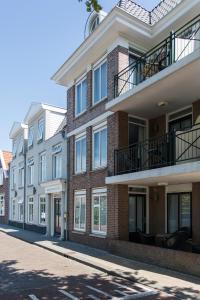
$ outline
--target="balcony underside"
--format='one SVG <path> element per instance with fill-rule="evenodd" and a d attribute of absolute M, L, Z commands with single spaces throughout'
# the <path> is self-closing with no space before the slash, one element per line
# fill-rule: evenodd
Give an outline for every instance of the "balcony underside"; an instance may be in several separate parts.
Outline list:
<path fill-rule="evenodd" d="M 136 172 L 113 176 L 106 178 L 106 184 L 123 184 L 141 186 L 145 186 L 166 185 L 182 184 L 187 183 L 200 182 L 200 162 L 194 161 L 196 162 L 192 162 L 186 163 L 160 168 Z"/>
<path fill-rule="evenodd" d="M 200 99 L 200 89 L 199 85 L 200 71 L 200 48 L 194 52 L 158 73 L 131 89 L 127 92 L 108 102 L 106 106 L 107 110 L 115 111 L 124 111 L 131 114 L 146 118 L 153 118 L 160 115 L 171 112 L 175 110 L 191 104 Z M 168 102 L 168 105 L 164 107 L 159 107 L 158 103 L 162 101 Z"/>

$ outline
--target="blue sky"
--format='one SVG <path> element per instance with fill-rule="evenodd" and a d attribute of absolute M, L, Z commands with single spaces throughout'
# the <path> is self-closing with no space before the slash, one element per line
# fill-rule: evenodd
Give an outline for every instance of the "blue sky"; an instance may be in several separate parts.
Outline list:
<path fill-rule="evenodd" d="M 8 135 L 13 122 L 16 121 L 22 121 L 29 106 L 32 101 L 40 102 L 41 101 L 61 106 L 65 106 L 66 96 L 65 88 L 56 85 L 50 78 L 58 68 L 79 45 L 83 41 L 84 35 L 84 27 L 88 15 L 84 6 L 84 0 L 82 4 L 75 0 L 0 0 L 0 105 L 0 149 L 10 150 L 11 146 Z M 134 1 L 144 6 L 145 8 L 150 9 L 157 4 L 160 0 L 139 0 Z M 100 0 L 104 10 L 108 12 L 118 0 Z"/>

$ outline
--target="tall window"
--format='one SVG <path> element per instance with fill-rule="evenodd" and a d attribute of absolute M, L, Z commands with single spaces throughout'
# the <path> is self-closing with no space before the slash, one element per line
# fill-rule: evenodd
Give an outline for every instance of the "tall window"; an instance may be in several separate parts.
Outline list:
<path fill-rule="evenodd" d="M 40 182 L 42 182 L 46 181 L 46 153 L 42 153 L 39 158 L 39 176 Z"/>
<path fill-rule="evenodd" d="M 85 231 L 86 227 L 86 192 L 84 191 L 77 191 L 75 192 L 74 203 L 74 229 L 76 230 Z"/>
<path fill-rule="evenodd" d="M 105 189 L 99 189 L 93 191 L 92 200 L 92 232 L 95 233 L 102 234 L 106 234 L 107 232 L 107 193 Z"/>
<path fill-rule="evenodd" d="M 16 218 L 16 199 L 13 199 L 12 202 L 12 220 L 15 220 Z"/>
<path fill-rule="evenodd" d="M 146 231 L 146 196 L 144 195 L 139 195 L 129 194 L 129 232 L 137 232 L 138 230 L 144 232 Z"/>
<path fill-rule="evenodd" d="M 24 148 L 24 140 L 22 135 L 19 141 L 18 152 L 20 154 L 24 153 L 23 152 Z"/>
<path fill-rule="evenodd" d="M 184 227 L 191 231 L 191 220 L 192 216 L 191 207 L 191 193 L 176 193 L 172 194 L 168 194 L 167 207 L 168 207 L 167 212 L 168 210 L 168 233 L 172 233 Z"/>
<path fill-rule="evenodd" d="M 0 185 L 3 185 L 3 168 L 0 168 Z"/>
<path fill-rule="evenodd" d="M 16 169 L 14 166 L 11 170 L 11 188 L 14 189 L 15 189 L 16 185 L 16 179 L 15 172 L 16 174 Z"/>
<path fill-rule="evenodd" d="M 33 158 L 32 158 L 28 160 L 28 167 L 27 172 L 28 174 L 27 173 L 28 179 L 28 185 L 33 185 L 34 181 L 34 162 Z"/>
<path fill-rule="evenodd" d="M 25 166 L 21 165 L 19 167 L 19 187 L 24 187 L 24 167 Z"/>
<path fill-rule="evenodd" d="M 46 224 L 46 201 L 45 196 L 40 196 L 39 203 L 39 223 L 42 225 Z"/>
<path fill-rule="evenodd" d="M 107 166 L 107 127 L 105 126 L 93 130 L 93 169 L 102 168 Z"/>
<path fill-rule="evenodd" d="M 29 128 L 28 139 L 28 147 L 32 147 L 33 146 L 34 134 L 34 127 L 33 126 Z"/>
<path fill-rule="evenodd" d="M 58 154 L 54 154 L 53 157 L 53 177 L 54 179 L 58 179 L 62 177 L 62 158 L 61 153 L 56 153 Z"/>
<path fill-rule="evenodd" d="M 29 197 L 28 200 L 28 221 L 29 223 L 33 223 L 34 208 L 34 201 L 33 197 Z"/>
<path fill-rule="evenodd" d="M 81 173 L 86 171 L 86 136 L 84 135 L 76 139 L 75 144 L 75 173 Z"/>
<path fill-rule="evenodd" d="M 20 199 L 18 202 L 18 219 L 21 223 L 23 221 L 24 215 L 24 206 L 23 199 Z"/>
<path fill-rule="evenodd" d="M 93 89 L 94 89 L 93 102 L 95 104 L 100 101 L 106 98 L 107 96 L 107 62 L 104 62 L 94 70 L 94 72 L 93 76 L 94 80 Z"/>
<path fill-rule="evenodd" d="M 37 137 L 38 141 L 42 141 L 44 138 L 44 119 L 43 118 L 39 120 L 38 123 L 38 132 Z"/>
<path fill-rule="evenodd" d="M 13 153 L 13 158 L 15 158 L 17 153 L 17 142 L 15 139 L 13 142 L 13 148 L 12 155 Z"/>
<path fill-rule="evenodd" d="M 4 216 L 5 214 L 5 200 L 4 195 L 0 195 L 0 216 Z"/>
<path fill-rule="evenodd" d="M 87 79 L 85 79 L 76 85 L 76 103 L 75 112 L 76 116 L 80 115 L 82 113 L 86 110 L 87 100 Z"/>

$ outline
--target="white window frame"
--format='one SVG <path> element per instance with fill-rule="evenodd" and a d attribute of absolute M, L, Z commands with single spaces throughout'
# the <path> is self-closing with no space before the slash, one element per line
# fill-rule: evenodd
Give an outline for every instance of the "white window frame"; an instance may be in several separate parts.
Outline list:
<path fill-rule="evenodd" d="M 45 125 L 45 121 L 44 118 L 42 118 L 38 120 L 37 135 L 37 141 L 39 142 L 44 140 Z"/>
<path fill-rule="evenodd" d="M 27 209 L 28 213 L 28 217 L 27 215 L 28 221 L 28 223 L 32 224 L 33 222 L 34 224 L 34 197 L 33 196 L 29 196 L 28 199 L 28 211 Z M 32 205 L 32 218 L 30 221 L 30 205 Z M 32 201 L 29 200 L 32 199 Z"/>
<path fill-rule="evenodd" d="M 86 171 L 86 167 L 87 161 L 85 162 L 85 166 L 83 166 L 82 157 L 82 145 L 81 148 L 81 169 L 79 170 L 77 170 L 77 143 L 85 139 L 86 147 L 86 161 L 87 159 L 87 143 L 86 132 L 83 133 L 75 137 L 75 158 L 74 156 L 75 160 L 75 174 L 79 174 L 87 172 Z"/>
<path fill-rule="evenodd" d="M 46 158 L 47 160 L 46 152 L 44 152 L 40 154 L 39 157 L 39 181 L 41 182 L 45 182 L 47 178 L 47 163 Z M 44 157 L 44 162 L 43 160 Z M 43 173 L 44 171 L 44 175 Z"/>
<path fill-rule="evenodd" d="M 16 186 L 16 167 L 13 167 L 11 170 L 11 189 L 14 190 Z"/>
<path fill-rule="evenodd" d="M 0 184 L 2 187 L 4 180 L 4 173 L 3 168 L 0 168 Z"/>
<path fill-rule="evenodd" d="M 85 109 L 82 109 L 83 103 L 82 104 L 83 100 L 83 90 L 82 85 L 83 87 L 83 82 L 86 81 L 86 93 L 88 89 L 87 77 L 85 76 L 79 80 L 76 84 L 75 89 L 75 117 L 77 117 L 83 114 L 87 109 L 87 96 L 86 99 L 86 105 Z M 78 108 L 77 101 L 77 89 L 80 84 L 81 86 L 81 112 L 79 113 L 77 113 L 77 106 Z"/>
<path fill-rule="evenodd" d="M 108 148 L 108 144 L 107 145 L 108 139 L 108 133 L 107 126 L 107 122 L 105 122 L 97 126 L 93 127 L 92 138 L 92 162 L 93 170 L 102 169 L 106 168 L 107 167 L 108 155 L 108 149 L 106 151 L 107 153 L 106 162 L 105 164 L 101 164 L 101 161 L 99 165 L 100 166 L 95 166 L 95 162 L 94 153 L 95 155 L 94 148 L 95 144 L 94 142 L 94 138 L 95 134 L 104 130 L 105 128 L 107 131 L 107 140 L 106 144 Z M 101 147 L 101 143 L 99 143 L 99 148 L 100 158 L 100 162 L 101 160 L 101 153 L 100 149 Z"/>
<path fill-rule="evenodd" d="M 108 213 L 107 202 L 108 204 L 107 197 L 107 189 L 105 188 L 99 188 L 97 189 L 93 189 L 92 192 L 92 221 L 91 219 L 92 227 L 92 233 L 95 234 L 105 236 L 107 235 L 108 225 Z M 93 211 L 94 205 L 94 197 L 99 197 L 99 201 L 101 196 L 106 196 L 106 231 L 104 231 L 100 230 L 101 225 L 100 225 L 101 223 L 100 216 L 101 218 L 100 209 L 101 211 L 100 200 L 98 205 L 97 205 L 99 208 L 99 230 L 94 230 L 94 209 Z"/>
<path fill-rule="evenodd" d="M 33 146 L 34 138 L 34 126 L 32 126 L 29 128 L 28 135 L 28 146 L 29 148 Z"/>
<path fill-rule="evenodd" d="M 53 154 L 52 158 L 53 162 L 53 179 L 58 179 L 62 178 L 62 152 L 58 152 L 58 153 Z M 58 156 L 61 161 L 60 166 L 59 174 L 57 177 L 57 165 L 56 163 Z"/>
<path fill-rule="evenodd" d="M 27 173 L 28 186 L 32 186 L 34 183 L 34 161 L 32 158 L 32 162 L 28 164 Z"/>
<path fill-rule="evenodd" d="M 5 195 L 4 194 L 0 194 L 0 216 L 5 216 Z"/>
<path fill-rule="evenodd" d="M 45 195 L 40 195 L 39 198 L 39 224 L 42 225 L 46 225 L 47 219 L 46 220 L 47 214 L 46 216 L 47 211 L 46 210 L 47 210 L 46 199 Z M 41 213 L 43 213 L 45 214 L 45 222 L 42 222 L 41 219 Z M 45 211 L 43 212 L 41 210 L 41 205 L 44 205 L 45 207 Z"/>
<path fill-rule="evenodd" d="M 96 65 L 93 69 L 92 76 L 93 74 L 92 79 L 92 92 L 93 90 L 92 100 L 93 106 L 97 105 L 97 104 L 106 99 L 107 99 L 108 95 L 108 75 L 107 77 L 106 86 L 107 84 L 106 94 L 107 95 L 103 97 L 100 95 L 100 99 L 97 101 L 96 102 L 94 101 L 95 97 L 95 71 L 100 68 L 100 79 L 99 84 L 100 88 L 100 92 L 101 94 L 101 84 L 102 80 L 101 71 L 102 65 L 107 64 L 107 69 L 108 67 L 107 59 L 108 58 L 104 59 Z M 108 73 L 108 68 L 107 71 Z"/>
<path fill-rule="evenodd" d="M 17 140 L 14 140 L 13 143 L 13 151 L 12 149 L 13 158 L 15 158 L 17 154 Z"/>
<path fill-rule="evenodd" d="M 24 170 L 24 166 L 20 166 L 19 169 L 19 187 L 22 188 L 24 187 L 24 173 L 25 175 Z"/>
<path fill-rule="evenodd" d="M 19 222 L 23 222 L 24 218 L 24 205 L 23 200 L 24 199 L 18 201 L 18 220 Z M 22 215 L 21 212 L 21 207 L 22 209 Z"/>
<path fill-rule="evenodd" d="M 24 139 L 22 135 L 19 141 L 18 149 L 18 153 L 21 154 L 22 154 L 24 149 Z"/>
<path fill-rule="evenodd" d="M 81 190 L 79 191 L 75 191 L 74 194 L 74 203 L 73 201 L 74 207 L 74 225 L 73 227 L 75 231 L 79 231 L 84 232 L 86 231 L 86 190 Z M 80 222 L 78 227 L 76 227 L 75 218 L 76 203 L 77 199 L 80 201 L 82 201 L 84 198 L 85 204 L 85 221 L 84 228 L 80 228 Z M 81 210 L 79 212 L 79 219 L 80 221 Z"/>

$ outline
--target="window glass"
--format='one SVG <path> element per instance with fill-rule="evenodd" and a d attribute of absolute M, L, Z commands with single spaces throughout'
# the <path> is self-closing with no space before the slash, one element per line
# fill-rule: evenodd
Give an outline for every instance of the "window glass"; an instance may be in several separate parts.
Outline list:
<path fill-rule="evenodd" d="M 0 185 L 3 185 L 3 170 L 4 169 L 0 168 Z"/>
<path fill-rule="evenodd" d="M 53 175 L 54 179 L 58 179 L 62 177 L 62 158 L 61 153 L 60 153 L 53 155 Z"/>
<path fill-rule="evenodd" d="M 101 98 L 105 98 L 107 95 L 107 63 L 105 62 L 101 67 Z"/>
<path fill-rule="evenodd" d="M 44 153 L 40 155 L 40 181 L 43 182 L 46 180 L 46 153 L 45 155 Z"/>
<path fill-rule="evenodd" d="M 178 195 L 176 194 L 170 194 L 168 198 L 168 232 L 171 233 L 176 232 L 174 231 L 178 230 Z"/>
<path fill-rule="evenodd" d="M 19 170 L 19 187 L 24 187 L 24 167 L 20 167 Z"/>
<path fill-rule="evenodd" d="M 97 103 L 100 99 L 100 68 L 99 68 L 95 70 L 94 73 L 94 103 Z"/>
<path fill-rule="evenodd" d="M 86 138 L 85 136 L 81 138 L 76 140 L 75 143 L 76 144 L 75 147 L 75 172 L 78 173 L 85 172 L 86 170 Z"/>
<path fill-rule="evenodd" d="M 84 231 L 86 227 L 86 197 L 83 193 L 83 195 L 76 195 L 76 193 L 75 192 L 74 205 L 74 229 Z"/>
<path fill-rule="evenodd" d="M 107 164 L 107 128 L 103 128 L 96 131 L 94 131 L 93 138 L 93 165 L 94 169 L 97 168 L 101 168 L 106 166 Z"/>
<path fill-rule="evenodd" d="M 83 81 L 76 86 L 76 115 L 78 115 L 85 111 L 86 110 L 87 100 L 87 79 L 84 79 Z"/>
<path fill-rule="evenodd" d="M 29 147 L 33 146 L 34 132 L 34 128 L 32 127 L 29 128 L 28 143 L 28 147 Z"/>
<path fill-rule="evenodd" d="M 32 223 L 33 221 L 33 210 L 34 206 L 33 197 L 30 197 L 28 203 L 28 222 Z"/>
<path fill-rule="evenodd" d="M 24 206 L 23 208 L 24 205 L 22 201 L 19 201 L 18 204 L 18 219 L 19 221 L 23 221 L 24 211 Z"/>
<path fill-rule="evenodd" d="M 92 231 L 95 233 L 106 234 L 107 232 L 107 197 L 106 193 L 100 193 L 98 194 L 93 194 L 92 209 Z"/>
<path fill-rule="evenodd" d="M 16 201 L 14 198 L 12 201 L 12 219 L 15 220 L 16 218 Z"/>
<path fill-rule="evenodd" d="M 185 193 L 180 195 L 180 228 L 185 227 L 190 228 L 191 226 L 191 202 L 190 195 L 189 193 Z"/>
<path fill-rule="evenodd" d="M 44 119 L 40 119 L 38 122 L 38 141 L 39 141 L 43 140 L 44 136 Z"/>

